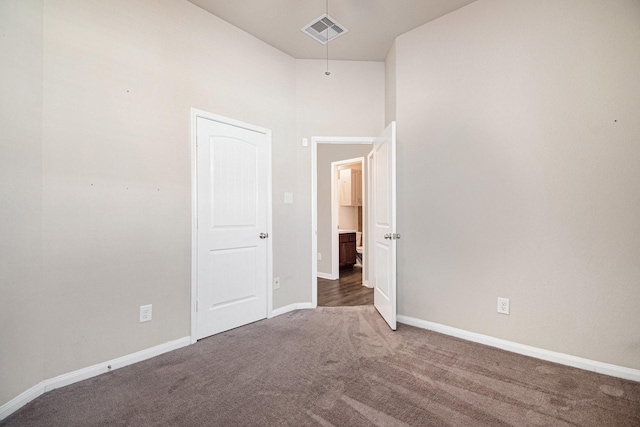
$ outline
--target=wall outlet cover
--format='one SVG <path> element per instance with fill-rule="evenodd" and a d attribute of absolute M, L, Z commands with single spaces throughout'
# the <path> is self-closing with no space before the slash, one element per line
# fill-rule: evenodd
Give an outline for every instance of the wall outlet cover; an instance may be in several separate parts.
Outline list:
<path fill-rule="evenodd" d="M 151 321 L 152 319 L 152 305 L 150 304 L 146 305 L 140 306 L 139 316 L 139 320 L 140 322 L 144 322 Z"/>
<path fill-rule="evenodd" d="M 497 312 L 499 313 L 508 315 L 510 311 L 510 300 L 506 298 L 502 298 L 498 297 Z"/>

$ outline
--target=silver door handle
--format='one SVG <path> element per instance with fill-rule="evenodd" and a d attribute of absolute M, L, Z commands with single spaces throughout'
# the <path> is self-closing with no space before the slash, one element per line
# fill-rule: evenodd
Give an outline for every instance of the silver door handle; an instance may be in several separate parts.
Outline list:
<path fill-rule="evenodd" d="M 268 233 L 260 233 L 259 237 L 262 239 L 264 239 L 268 238 Z"/>
<path fill-rule="evenodd" d="M 385 234 L 384 237 L 386 239 L 391 239 L 392 237 L 392 235 L 390 234 Z"/>

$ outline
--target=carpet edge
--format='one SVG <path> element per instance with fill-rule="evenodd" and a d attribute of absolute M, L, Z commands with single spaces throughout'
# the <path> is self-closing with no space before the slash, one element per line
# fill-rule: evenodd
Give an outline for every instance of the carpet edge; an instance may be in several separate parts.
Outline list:
<path fill-rule="evenodd" d="M 67 373 L 48 379 L 42 381 L 28 389 L 4 404 L 0 406 L 0 420 L 4 419 L 22 407 L 43 394 L 54 389 L 62 387 L 112 371 L 180 348 L 191 344 L 191 337 L 187 336 L 181 338 L 107 361 Z"/>
<path fill-rule="evenodd" d="M 588 371 L 633 381 L 640 382 L 640 370 L 593 360 L 522 344 L 515 342 L 477 333 L 472 332 L 404 315 L 397 315 L 398 322 L 408 325 L 440 333 L 469 341 L 486 345 L 507 351 Z"/>

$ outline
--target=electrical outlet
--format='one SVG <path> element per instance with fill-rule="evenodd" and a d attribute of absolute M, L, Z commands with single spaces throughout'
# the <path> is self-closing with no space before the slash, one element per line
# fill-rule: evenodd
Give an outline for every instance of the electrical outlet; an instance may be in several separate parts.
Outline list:
<path fill-rule="evenodd" d="M 508 315 L 510 310 L 510 300 L 506 298 L 502 298 L 498 297 L 497 312 L 499 313 Z"/>
<path fill-rule="evenodd" d="M 144 322 L 151 321 L 152 319 L 152 305 L 151 304 L 147 305 L 140 306 L 139 319 L 140 322 Z"/>
<path fill-rule="evenodd" d="M 279 277 L 275 277 L 273 280 L 273 288 L 275 289 L 279 289 L 280 285 L 280 279 Z"/>
<path fill-rule="evenodd" d="M 317 255 L 317 260 L 322 260 L 322 256 L 321 253 L 318 252 Z"/>

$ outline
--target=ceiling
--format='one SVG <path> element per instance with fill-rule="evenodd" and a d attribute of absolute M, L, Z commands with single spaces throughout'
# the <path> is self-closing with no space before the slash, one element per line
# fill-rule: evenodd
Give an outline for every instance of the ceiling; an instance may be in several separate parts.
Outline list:
<path fill-rule="evenodd" d="M 329 43 L 329 55 L 332 60 L 383 61 L 395 38 L 404 33 L 466 5 L 476 0 L 329 0 L 329 15 L 350 31 Z M 295 58 L 302 59 L 326 59 L 326 47 L 299 30 L 326 12 L 326 0 L 189 0 L 189 1 Z"/>

